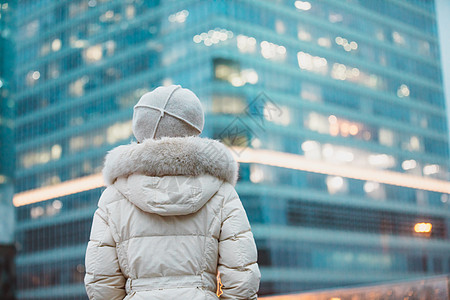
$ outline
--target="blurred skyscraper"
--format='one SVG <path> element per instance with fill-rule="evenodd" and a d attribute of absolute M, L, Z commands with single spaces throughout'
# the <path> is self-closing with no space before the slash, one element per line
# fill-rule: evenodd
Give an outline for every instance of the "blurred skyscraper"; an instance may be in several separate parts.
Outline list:
<path fill-rule="evenodd" d="M 450 116 L 450 33 L 447 31 L 450 26 L 450 18 L 447 17 L 450 15 L 450 1 L 442 0 L 436 0 L 435 4 L 436 10 L 436 15 L 439 35 L 440 45 L 441 65 L 442 69 L 444 94 L 446 97 L 446 102 L 447 116 Z M 450 128 L 450 124 L 447 124 L 449 128 Z"/>
<path fill-rule="evenodd" d="M 13 180 L 14 176 L 14 138 L 13 133 L 14 103 L 11 98 L 13 65 L 12 62 L 14 56 L 12 42 L 12 34 L 13 7 L 9 6 L 5 1 L 0 1 L 0 293 L 1 299 L 8 300 L 12 300 L 14 295 L 14 257 L 15 253 L 14 242 L 14 208 L 12 204 L 12 200 L 14 192 Z"/>
<path fill-rule="evenodd" d="M 18 277 L 19 299 L 86 299 L 83 283 L 85 249 L 96 204 L 102 190 L 100 173 L 105 152 L 114 147 L 131 141 L 132 107 L 142 94 L 160 85 L 176 83 L 197 92 L 207 113 L 205 135 L 247 149 L 233 148 L 240 165 L 240 179 L 237 188 L 249 216 L 258 246 L 262 274 L 261 295 L 424 276 L 450 272 L 449 152 L 434 5 L 433 1 L 407 0 L 224 1 L 64 0 L 18 0 L 15 17 L 14 101 L 16 106 L 15 139 L 16 148 L 15 203 L 17 210 Z"/>

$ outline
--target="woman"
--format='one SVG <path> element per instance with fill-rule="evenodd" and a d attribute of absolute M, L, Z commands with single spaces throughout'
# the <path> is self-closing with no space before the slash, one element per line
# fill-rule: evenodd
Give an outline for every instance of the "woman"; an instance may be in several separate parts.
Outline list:
<path fill-rule="evenodd" d="M 110 151 L 106 157 L 103 173 L 107 187 L 100 199 L 94 216 L 90 239 L 87 249 L 85 284 L 89 299 L 104 300 L 127 299 L 165 299 L 217 299 L 217 274 L 223 285 L 221 299 L 257 299 L 260 277 L 255 243 L 245 211 L 234 188 L 238 173 L 237 163 L 223 144 L 213 140 L 197 137 L 203 131 L 204 117 L 199 99 L 189 90 L 176 86 L 158 88 L 144 95 L 134 108 L 133 131 L 138 143 L 120 146 Z"/>

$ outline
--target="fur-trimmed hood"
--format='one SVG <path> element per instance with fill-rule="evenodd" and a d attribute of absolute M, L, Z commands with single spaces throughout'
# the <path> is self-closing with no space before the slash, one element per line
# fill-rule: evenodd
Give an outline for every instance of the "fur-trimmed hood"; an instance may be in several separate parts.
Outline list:
<path fill-rule="evenodd" d="M 107 154 L 103 170 L 103 174 L 105 181 L 108 186 L 113 184 L 120 177 L 127 177 L 133 174 L 141 174 L 151 176 L 162 176 L 175 175 L 198 176 L 204 174 L 208 174 L 235 185 L 238 177 L 238 165 L 228 149 L 220 142 L 210 139 L 191 136 L 191 137 L 168 137 L 156 140 L 150 139 L 144 140 L 141 144 L 133 143 L 116 147 Z"/>
<path fill-rule="evenodd" d="M 218 300 L 216 274 L 220 273 L 224 288 L 223 299 L 256 299 L 261 275 L 257 263 L 257 250 L 249 222 L 244 207 L 231 183 L 236 181 L 237 165 L 226 148 L 216 141 L 191 137 L 186 138 L 170 138 L 158 140 L 144 140 L 142 144 L 134 144 L 118 147 L 108 154 L 104 172 L 109 185 L 103 192 L 93 219 L 90 240 L 87 246 L 85 284 L 89 299 L 189 299 Z"/>

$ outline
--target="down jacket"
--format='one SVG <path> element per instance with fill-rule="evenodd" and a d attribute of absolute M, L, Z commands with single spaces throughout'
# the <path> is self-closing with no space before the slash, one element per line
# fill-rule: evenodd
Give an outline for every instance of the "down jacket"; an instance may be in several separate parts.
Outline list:
<path fill-rule="evenodd" d="M 257 299 L 260 277 L 255 243 L 245 211 L 234 188 L 237 178 L 237 164 L 225 146 L 217 141 L 198 137 L 178 137 L 155 140 L 146 140 L 140 144 L 135 143 L 118 147 L 109 152 L 106 158 L 103 173 L 107 186 L 100 199 L 95 213 L 86 255 L 86 267 L 85 284 L 89 299 L 102 300 L 131 299 L 136 300 L 217 299 L 217 274 L 219 270 L 222 284 L 222 299 Z"/>

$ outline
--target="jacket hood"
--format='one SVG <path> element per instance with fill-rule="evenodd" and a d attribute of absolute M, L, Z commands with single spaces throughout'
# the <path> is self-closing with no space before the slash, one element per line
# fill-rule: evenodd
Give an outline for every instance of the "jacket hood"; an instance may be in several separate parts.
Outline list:
<path fill-rule="evenodd" d="M 197 212 L 219 189 L 223 182 L 222 180 L 207 174 L 196 176 L 167 176 L 161 177 L 149 176 L 138 174 L 134 174 L 127 177 L 119 177 L 115 183 L 115 187 L 132 203 L 144 211 L 165 216 L 178 215 L 185 215 Z"/>
<path fill-rule="evenodd" d="M 116 147 L 107 154 L 103 171 L 104 180 L 108 186 L 114 184 L 119 191 L 131 202 L 144 211 L 165 215 L 183 215 L 193 213 L 199 209 L 215 194 L 224 180 L 235 186 L 237 180 L 238 172 L 238 165 L 227 148 L 220 142 L 206 138 L 194 137 L 168 137 L 156 140 L 148 139 L 139 144 L 135 143 Z"/>

